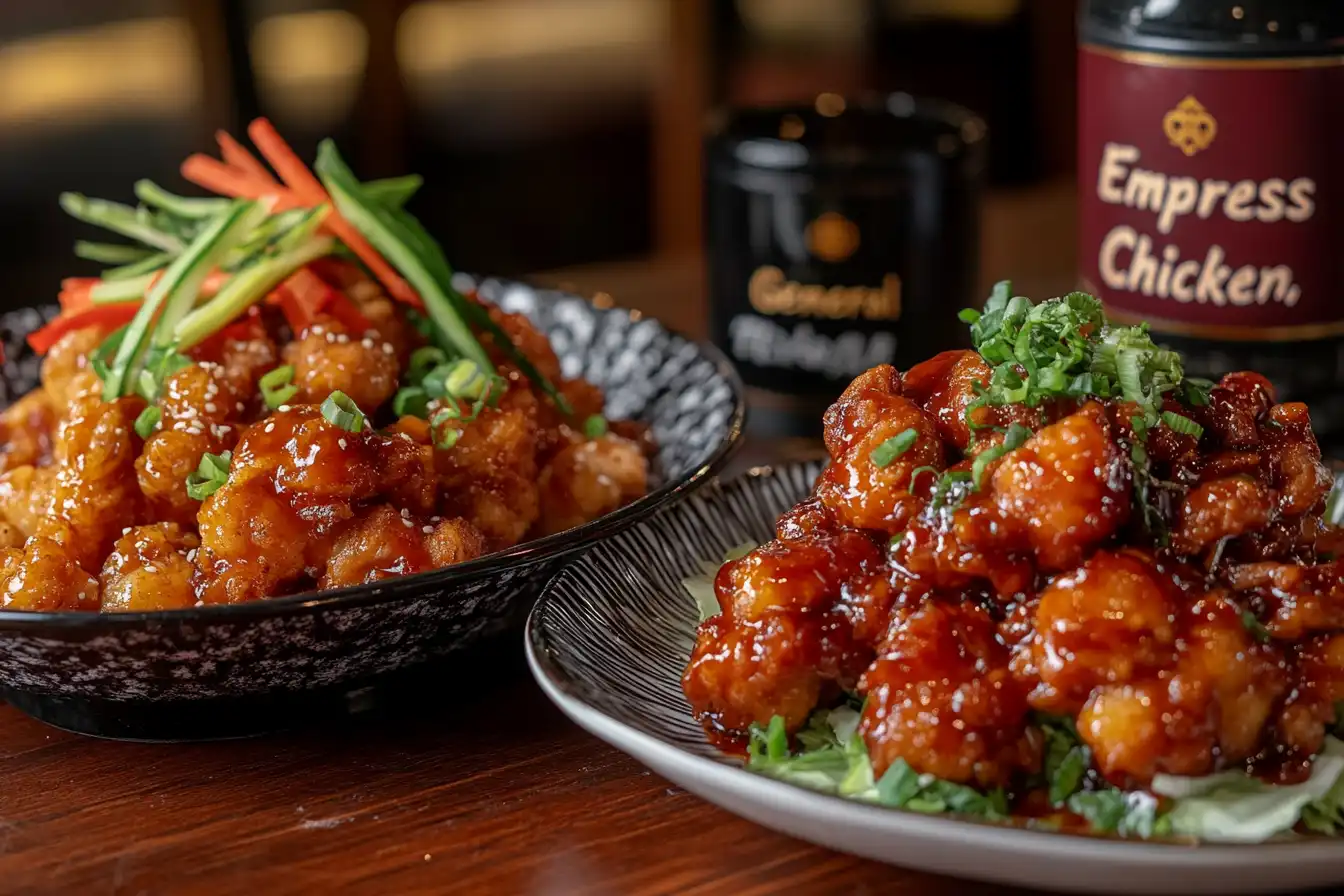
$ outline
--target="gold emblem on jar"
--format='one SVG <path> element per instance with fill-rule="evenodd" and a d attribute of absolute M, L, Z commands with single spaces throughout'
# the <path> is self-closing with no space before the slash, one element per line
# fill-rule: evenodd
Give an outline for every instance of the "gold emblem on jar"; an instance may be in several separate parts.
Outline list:
<path fill-rule="evenodd" d="M 1187 156 L 1192 156 L 1208 147 L 1213 141 L 1217 133 L 1217 121 L 1193 95 L 1189 95 L 1164 116 L 1163 123 L 1164 132 L 1173 146 L 1179 149 Z"/>
<path fill-rule="evenodd" d="M 808 248 L 812 255 L 826 262 L 840 262 L 852 256 L 860 244 L 860 236 L 858 226 L 837 212 L 825 212 L 806 227 L 805 237 Z"/>

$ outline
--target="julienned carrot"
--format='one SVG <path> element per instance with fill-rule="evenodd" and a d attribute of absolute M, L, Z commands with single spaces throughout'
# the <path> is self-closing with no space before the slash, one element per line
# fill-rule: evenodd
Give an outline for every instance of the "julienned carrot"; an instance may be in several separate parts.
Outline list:
<path fill-rule="evenodd" d="M 93 304 L 91 294 L 93 287 L 102 282 L 99 278 L 66 278 L 62 282 L 58 300 L 63 312 L 71 312 L 83 310 Z"/>
<path fill-rule="evenodd" d="M 320 182 L 267 119 L 258 117 L 249 125 L 248 132 L 257 149 L 298 199 L 314 206 L 331 200 Z M 418 308 L 424 306 L 417 293 L 357 230 L 333 208 L 323 221 L 323 228 L 339 239 L 363 262 L 394 298 Z"/>
<path fill-rule="evenodd" d="M 273 181 L 264 181 L 206 155 L 197 153 L 190 156 L 183 162 L 180 170 L 186 180 L 218 194 L 235 198 L 256 199 L 275 196 L 276 202 L 274 211 L 278 212 L 306 206 L 291 191 Z"/>
<path fill-rule="evenodd" d="M 227 132 L 221 129 L 216 132 L 216 137 L 224 163 L 247 174 L 259 182 L 267 182 L 279 186 L 272 174 L 240 143 Z"/>
<path fill-rule="evenodd" d="M 139 300 L 91 307 L 72 313 L 63 313 L 45 326 L 29 334 L 26 340 L 36 353 L 45 354 L 67 333 L 88 327 L 99 326 L 109 330 L 127 323 L 136 315 L 142 304 Z"/>

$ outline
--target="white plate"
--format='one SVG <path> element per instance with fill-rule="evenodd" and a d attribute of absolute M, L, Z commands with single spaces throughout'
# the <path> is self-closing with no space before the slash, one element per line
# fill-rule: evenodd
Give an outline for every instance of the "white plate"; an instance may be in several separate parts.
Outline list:
<path fill-rule="evenodd" d="M 851 802 L 750 773 L 707 743 L 680 690 L 680 677 L 693 643 L 697 611 L 680 580 L 698 572 L 698 560 L 717 557 L 736 544 L 769 538 L 775 518 L 807 493 L 819 467 L 810 464 L 755 471 L 725 486 L 713 485 L 659 517 L 604 542 L 555 578 L 530 616 L 525 639 L 529 663 L 544 692 L 577 724 L 690 792 L 761 825 L 837 850 L 912 869 L 1012 885 L 1094 893 L 1263 893 L 1344 884 L 1344 841 L 1304 838 L 1252 846 L 1190 845 L 1048 832 L 971 820 L 933 816 Z"/>

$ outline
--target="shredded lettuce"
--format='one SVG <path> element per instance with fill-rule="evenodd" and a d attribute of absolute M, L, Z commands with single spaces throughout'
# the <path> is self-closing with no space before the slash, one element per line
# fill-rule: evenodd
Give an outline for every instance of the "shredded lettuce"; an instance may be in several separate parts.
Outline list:
<path fill-rule="evenodd" d="M 1195 778 L 1157 775 L 1150 792 L 1120 790 L 1104 784 L 1090 773 L 1091 753 L 1078 738 L 1070 719 L 1041 717 L 1037 720 L 1047 738 L 1042 772 L 1036 783 L 1048 790 L 1052 805 L 1065 808 L 1086 820 L 1093 831 L 1143 839 L 1181 834 L 1208 842 L 1257 843 L 1288 832 L 1299 825 L 1310 832 L 1325 835 L 1344 834 L 1344 741 L 1330 736 L 1321 754 L 1316 757 L 1311 777 L 1301 784 L 1272 786 L 1236 771 Z M 748 751 L 749 770 L 828 794 L 929 814 L 952 813 L 1003 821 L 1010 815 L 1007 797 L 1001 788 L 987 792 L 920 773 L 903 760 L 897 760 L 876 780 L 859 726 L 860 711 L 848 703 L 836 709 L 816 711 L 793 739 L 799 750 L 792 751 L 782 717 L 775 716 L 767 726 L 753 726 Z"/>
<path fill-rule="evenodd" d="M 1308 829 L 1323 833 L 1333 833 L 1344 811 L 1344 742 L 1331 736 L 1314 762 L 1311 775 L 1305 782 L 1293 785 L 1269 785 L 1235 771 L 1195 779 L 1158 774 L 1151 785 L 1154 792 L 1176 801 L 1168 817 L 1174 833 L 1197 837 L 1208 842 L 1257 843 L 1289 831 L 1301 820 Z"/>
<path fill-rule="evenodd" d="M 745 542 L 726 551 L 721 562 L 716 564 L 710 561 L 700 560 L 698 564 L 701 570 L 700 574 L 688 577 L 682 580 L 681 585 L 695 601 L 702 622 L 721 613 L 714 587 L 714 580 L 722 565 L 741 558 L 759 546 L 752 542 Z"/>

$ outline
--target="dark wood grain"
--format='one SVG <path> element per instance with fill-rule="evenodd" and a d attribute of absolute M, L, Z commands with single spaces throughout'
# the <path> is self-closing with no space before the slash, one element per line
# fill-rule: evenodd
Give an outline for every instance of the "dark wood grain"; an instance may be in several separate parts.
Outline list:
<path fill-rule="evenodd" d="M 726 814 L 664 781 L 571 725 L 548 704 L 525 672 L 517 639 L 508 639 L 374 696 L 368 710 L 254 740 L 188 745 L 130 744 L 90 740 L 51 729 L 3 706 L 0 716 L 0 891 L 141 894 L 197 892 L 291 894 L 329 890 L 344 893 L 484 892 L 549 894 L 598 893 L 950 892 L 1007 892 L 900 871 L 802 844 Z"/>

